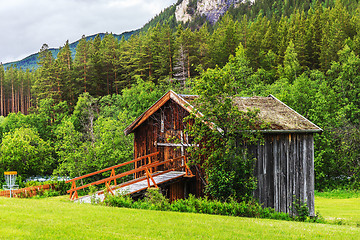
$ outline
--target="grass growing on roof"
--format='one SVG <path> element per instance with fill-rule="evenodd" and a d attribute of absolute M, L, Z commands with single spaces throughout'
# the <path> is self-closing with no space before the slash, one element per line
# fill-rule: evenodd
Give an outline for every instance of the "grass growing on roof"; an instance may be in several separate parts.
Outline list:
<path fill-rule="evenodd" d="M 68 201 L 66 196 L 52 198 L 38 199 L 18 199 L 0 198 L 0 239 L 132 239 L 238 239 L 242 238 L 251 239 L 330 239 L 360 239 L 360 228 L 346 225 L 335 225 L 280 221 L 274 220 L 231 217 L 201 214 L 169 212 L 106 207 L 86 204 L 76 204 Z"/>

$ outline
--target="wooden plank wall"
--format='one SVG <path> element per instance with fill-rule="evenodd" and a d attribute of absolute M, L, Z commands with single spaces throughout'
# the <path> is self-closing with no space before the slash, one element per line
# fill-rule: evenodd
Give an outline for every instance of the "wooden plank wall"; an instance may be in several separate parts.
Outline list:
<path fill-rule="evenodd" d="M 154 113 L 134 131 L 134 158 L 140 157 L 157 151 L 160 151 L 158 158 L 153 160 L 163 161 L 167 159 L 178 157 L 182 155 L 180 147 L 170 147 L 160 146 L 156 147 L 154 143 L 171 143 L 175 142 L 167 138 L 174 136 L 179 139 L 180 133 L 184 131 L 186 123 L 182 120 L 190 114 L 174 101 L 170 99 L 170 100 Z M 203 196 L 203 185 L 199 173 L 195 167 L 191 167 L 192 171 L 195 175 L 195 181 L 191 181 L 189 184 L 189 193 L 196 195 L 198 197 Z M 181 182 L 176 185 L 172 186 L 171 193 L 171 199 L 180 198 L 184 198 L 183 186 Z M 139 173 L 134 178 L 141 177 L 144 173 Z M 162 118 L 163 120 L 163 132 L 161 122 Z M 145 159 L 141 165 L 146 164 Z M 156 170 L 162 170 L 162 166 Z M 186 147 L 185 150 L 185 155 L 186 154 Z M 134 167 L 139 167 L 139 165 Z"/>
<path fill-rule="evenodd" d="M 170 100 L 154 113 L 142 124 L 134 131 L 134 158 L 140 157 L 158 151 L 160 152 L 157 160 L 162 161 L 169 159 L 178 157 L 182 155 L 180 148 L 176 147 L 160 146 L 156 146 L 155 143 L 174 143 L 175 141 L 169 139 L 173 137 L 179 139 L 185 127 L 183 119 L 190 114 L 184 109 L 172 100 Z M 171 166 L 160 166 L 158 170 L 160 170 Z M 144 161 L 141 165 L 147 164 Z"/>
<path fill-rule="evenodd" d="M 311 216 L 315 214 L 314 207 L 314 159 L 313 138 L 313 134 L 298 134 L 290 133 L 288 134 L 269 134 L 265 136 L 265 143 L 252 148 L 251 151 L 257 159 L 257 163 L 255 171 L 258 181 L 258 186 L 255 192 L 255 197 L 267 207 L 272 207 L 277 211 L 292 213 L 293 202 L 299 199 L 307 204 Z"/>
<path fill-rule="evenodd" d="M 170 184 L 168 188 L 168 196 L 167 196 L 170 201 L 170 202 L 174 201 L 178 199 L 181 199 L 185 197 L 185 186 L 186 184 L 184 180 L 182 181 L 180 181 Z"/>

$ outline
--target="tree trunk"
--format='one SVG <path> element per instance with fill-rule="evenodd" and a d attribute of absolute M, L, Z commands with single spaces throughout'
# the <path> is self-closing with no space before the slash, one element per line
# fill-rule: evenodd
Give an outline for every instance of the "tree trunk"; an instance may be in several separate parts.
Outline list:
<path fill-rule="evenodd" d="M 86 87 L 87 83 L 87 79 L 86 64 L 86 55 L 84 55 L 84 59 L 83 64 L 84 64 L 83 68 L 84 74 L 84 92 L 87 92 L 87 85 Z"/>
<path fill-rule="evenodd" d="M 172 77 L 172 71 L 173 73 L 172 66 L 172 61 L 171 46 L 170 37 L 168 34 L 168 42 L 169 58 L 169 70 L 170 68 L 169 76 L 171 80 Z"/>
<path fill-rule="evenodd" d="M 189 79 L 191 75 L 190 74 L 190 58 L 189 49 L 187 49 L 187 67 L 188 77 Z"/>
<path fill-rule="evenodd" d="M 15 97 L 14 90 L 13 79 L 12 82 L 12 105 L 11 112 L 15 112 Z"/>
<path fill-rule="evenodd" d="M 1 114 L 2 116 L 6 115 L 4 113 L 4 104 L 3 99 L 4 101 L 3 90 L 3 78 L 1 76 L 1 83 L 0 90 L 1 88 L 0 93 L 1 104 L 0 102 L 1 106 L 0 107 Z"/>
<path fill-rule="evenodd" d="M 24 99 L 23 84 L 23 79 L 21 82 L 20 97 L 20 102 L 21 110 L 20 110 L 24 115 L 25 113 L 25 103 Z"/>

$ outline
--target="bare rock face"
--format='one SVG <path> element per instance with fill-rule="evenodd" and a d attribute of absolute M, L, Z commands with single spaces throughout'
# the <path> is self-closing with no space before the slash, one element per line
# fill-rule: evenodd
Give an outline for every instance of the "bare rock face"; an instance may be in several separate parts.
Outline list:
<path fill-rule="evenodd" d="M 213 24 L 218 21 L 218 20 L 221 16 L 225 14 L 225 13 L 231 6 L 240 2 L 242 1 L 240 0 L 202 0 L 198 2 L 198 13 L 201 15 L 205 15 L 208 21 L 212 24 Z"/>
<path fill-rule="evenodd" d="M 218 21 L 219 18 L 232 6 L 240 3 L 245 0 L 198 0 L 194 5 L 194 0 L 183 0 L 182 3 L 177 6 L 175 14 L 177 22 L 178 21 L 186 22 L 192 19 L 196 15 L 205 15 L 208 21 L 212 24 Z"/>
<path fill-rule="evenodd" d="M 180 4 L 176 7 L 175 16 L 177 21 L 186 22 L 190 20 L 191 20 L 191 15 L 187 13 L 188 3 L 189 5 L 189 0 L 183 0 L 181 4 Z"/>

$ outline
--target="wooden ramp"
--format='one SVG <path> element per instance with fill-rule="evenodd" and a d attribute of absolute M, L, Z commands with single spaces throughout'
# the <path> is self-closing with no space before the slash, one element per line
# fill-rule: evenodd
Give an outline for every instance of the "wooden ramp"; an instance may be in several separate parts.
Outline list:
<path fill-rule="evenodd" d="M 148 182 L 146 177 L 141 177 L 143 178 L 133 180 L 116 186 L 111 188 L 114 194 L 129 195 L 135 194 L 145 190 L 148 188 Z M 160 175 L 157 173 L 153 174 L 153 178 L 157 186 L 170 182 L 185 176 L 186 172 L 172 171 Z M 104 191 L 99 191 L 93 195 L 89 195 L 78 198 L 73 202 L 86 203 L 91 203 L 91 201 L 97 202 L 101 202 L 105 199 Z M 149 186 L 155 187 L 154 182 Z"/>
<path fill-rule="evenodd" d="M 105 196 L 104 191 L 99 191 L 90 196 L 90 195 L 79 198 L 77 191 L 91 186 L 103 184 L 109 194 L 134 194 L 147 189 L 153 186 L 157 188 L 160 184 L 168 183 L 182 177 L 190 177 L 194 176 L 187 164 L 187 158 L 183 156 L 163 161 L 153 160 L 160 152 L 156 152 L 133 160 L 82 176 L 66 181 L 66 183 L 72 183 L 71 189 L 67 191 L 70 195 L 70 200 L 83 203 L 91 203 L 91 201 L 103 201 Z M 76 186 L 76 181 L 102 173 L 106 172 L 111 171 L 110 177 L 80 186 Z M 116 169 L 130 164 L 134 165 L 134 169 L 115 175 L 115 169 Z M 117 179 L 118 179 L 130 176 L 134 177 L 138 175 L 143 176 L 124 183 L 117 184 Z M 161 165 L 162 171 L 156 171 Z"/>

